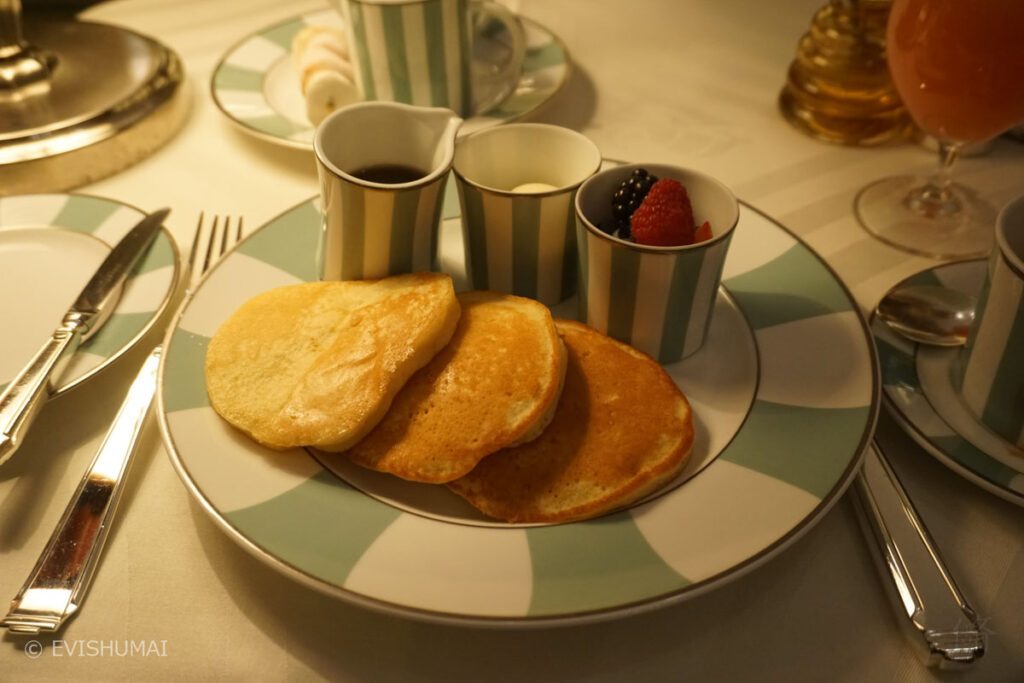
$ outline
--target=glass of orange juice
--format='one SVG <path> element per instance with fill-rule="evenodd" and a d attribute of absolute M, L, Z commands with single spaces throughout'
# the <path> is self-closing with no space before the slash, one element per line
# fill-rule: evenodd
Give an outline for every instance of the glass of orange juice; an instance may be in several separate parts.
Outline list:
<path fill-rule="evenodd" d="M 855 201 L 855 213 L 862 226 L 883 241 L 907 251 L 939 258 L 968 258 L 987 254 L 993 242 L 995 208 L 985 204 L 975 192 L 952 181 L 950 171 L 963 146 L 988 140 L 1024 121 L 1024 38 L 1020 35 L 1024 22 L 1024 0 L 894 0 L 888 20 L 886 38 L 887 59 L 896 89 L 918 127 L 939 141 L 940 166 L 931 177 L 905 175 L 882 179 L 861 190 Z"/>

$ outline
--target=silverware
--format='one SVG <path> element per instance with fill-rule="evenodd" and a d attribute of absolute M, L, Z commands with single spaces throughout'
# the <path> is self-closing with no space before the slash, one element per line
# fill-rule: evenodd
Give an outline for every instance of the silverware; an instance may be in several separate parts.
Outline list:
<path fill-rule="evenodd" d="M 50 338 L 0 396 L 0 464 L 4 463 L 16 450 L 33 420 L 79 344 L 93 334 L 108 318 L 113 307 L 114 296 L 132 268 L 159 232 L 170 209 L 161 209 L 145 217 L 117 243 L 83 289 Z"/>
<path fill-rule="evenodd" d="M 975 612 L 962 594 L 928 531 L 878 443 L 874 441 L 869 448 L 862 471 L 854 481 L 861 512 L 860 518 L 867 534 L 876 541 L 877 555 L 882 573 L 889 579 L 885 582 L 892 590 L 904 633 L 926 665 L 945 669 L 966 667 L 985 653 L 986 639 Z"/>
<path fill-rule="evenodd" d="M 876 315 L 891 328 L 908 339 L 923 344 L 943 346 L 959 346 L 964 344 L 975 317 L 976 298 L 966 293 L 935 285 L 900 285 L 889 291 L 879 302 L 875 310 Z"/>
<path fill-rule="evenodd" d="M 12 601 L 10 611 L 0 623 L 14 633 L 37 634 L 43 631 L 54 632 L 80 608 L 97 567 L 118 503 L 137 442 L 155 393 L 162 346 L 157 346 L 145 360 L 98 451 L 26 582 Z M 191 292 L 202 275 L 242 236 L 242 223 L 239 219 L 235 233 L 228 230 L 228 221 L 224 220 L 222 229 L 216 217 L 210 229 L 203 256 L 199 255 L 204 223 L 202 214 L 190 254 L 190 276 L 186 290 Z"/>

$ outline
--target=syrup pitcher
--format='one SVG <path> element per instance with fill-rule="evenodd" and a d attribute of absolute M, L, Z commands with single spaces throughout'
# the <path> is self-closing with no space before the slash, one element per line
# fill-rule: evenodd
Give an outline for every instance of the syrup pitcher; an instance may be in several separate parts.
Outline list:
<path fill-rule="evenodd" d="M 318 271 L 321 280 L 374 279 L 396 274 L 436 269 L 439 227 L 445 187 L 453 160 L 456 134 L 463 120 L 449 109 L 419 107 L 400 103 L 377 101 L 349 105 L 331 114 L 318 127 L 314 140 L 321 194 L 321 235 L 318 253 Z"/>

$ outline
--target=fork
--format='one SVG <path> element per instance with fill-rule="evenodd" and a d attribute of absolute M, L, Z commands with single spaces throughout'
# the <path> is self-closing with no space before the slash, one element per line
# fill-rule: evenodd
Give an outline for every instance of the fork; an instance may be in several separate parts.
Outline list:
<path fill-rule="evenodd" d="M 158 344 L 145 360 L 101 445 L 26 582 L 12 601 L 10 611 L 0 623 L 14 633 L 38 634 L 42 631 L 55 632 L 80 608 L 98 565 L 142 427 L 156 390 L 158 368 L 163 349 Z M 243 223 L 240 217 L 231 230 L 229 218 L 215 217 L 206 229 L 204 217 L 201 213 L 189 257 L 189 268 L 182 305 L 193 292 L 204 274 L 243 236 Z"/>

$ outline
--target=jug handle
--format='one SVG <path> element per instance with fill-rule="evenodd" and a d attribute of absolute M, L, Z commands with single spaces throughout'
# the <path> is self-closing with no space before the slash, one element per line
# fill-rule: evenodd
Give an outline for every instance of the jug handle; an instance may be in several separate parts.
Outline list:
<path fill-rule="evenodd" d="M 500 82 L 511 82 L 516 83 L 521 72 L 526 52 L 526 41 L 525 32 L 520 21 L 513 11 L 502 5 L 492 0 L 478 0 L 472 4 L 475 11 L 488 13 L 496 19 L 504 24 L 513 40 L 511 57 L 501 70 L 497 77 Z M 516 89 L 514 88 L 503 95 L 502 99 L 507 97 Z M 489 104 L 486 110 L 498 104 L 500 100 Z"/>

